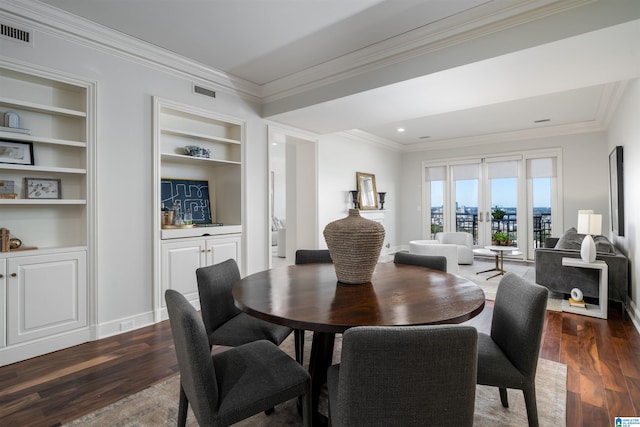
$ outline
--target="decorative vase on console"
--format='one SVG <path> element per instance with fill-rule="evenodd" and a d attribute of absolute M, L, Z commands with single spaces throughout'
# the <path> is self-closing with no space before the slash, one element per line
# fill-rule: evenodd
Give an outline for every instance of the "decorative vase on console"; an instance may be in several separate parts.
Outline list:
<path fill-rule="evenodd" d="M 329 223 L 325 228 L 323 233 L 334 265 L 338 281 L 347 284 L 361 284 L 370 282 L 383 245 L 385 234 L 384 227 L 380 223 L 361 217 L 358 209 L 350 209 L 348 217 Z"/>
<path fill-rule="evenodd" d="M 384 205 L 385 201 L 386 192 L 378 192 L 380 206 L 380 210 L 382 210 L 384 209 Z"/>
<path fill-rule="evenodd" d="M 354 190 L 350 191 L 352 199 L 353 205 L 353 209 L 359 209 L 359 191 L 357 190 Z"/>

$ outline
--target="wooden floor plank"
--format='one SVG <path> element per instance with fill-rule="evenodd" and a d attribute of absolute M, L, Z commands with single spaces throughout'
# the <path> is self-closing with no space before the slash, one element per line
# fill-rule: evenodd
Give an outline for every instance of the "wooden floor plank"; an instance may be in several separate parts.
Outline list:
<path fill-rule="evenodd" d="M 0 425 L 19 426 L 53 426 L 65 423 L 98 409 L 174 375 L 178 370 L 169 322 L 165 321 L 141 329 L 63 350 L 0 368 Z M 614 416 L 640 417 L 640 336 L 629 319 L 622 316 L 613 308 L 607 321 L 573 314 L 548 311 L 541 349 L 541 357 L 568 364 L 566 414 L 567 426 L 610 426 Z M 483 312 L 469 323 L 485 333 L 490 331 L 493 303 L 489 301 Z"/>

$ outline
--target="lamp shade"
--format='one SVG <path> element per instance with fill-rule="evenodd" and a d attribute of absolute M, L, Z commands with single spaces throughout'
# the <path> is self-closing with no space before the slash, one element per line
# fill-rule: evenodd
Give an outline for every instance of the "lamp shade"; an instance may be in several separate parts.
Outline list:
<path fill-rule="evenodd" d="M 602 214 L 593 214 L 593 211 L 580 211 L 578 217 L 578 224 L 577 229 L 578 233 L 584 234 L 597 235 L 601 234 L 602 230 Z"/>

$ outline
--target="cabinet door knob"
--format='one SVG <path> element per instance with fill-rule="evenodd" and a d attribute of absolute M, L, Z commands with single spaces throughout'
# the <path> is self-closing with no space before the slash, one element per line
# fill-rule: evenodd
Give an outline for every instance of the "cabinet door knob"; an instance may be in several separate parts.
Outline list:
<path fill-rule="evenodd" d="M 4 275 L 2 274 L 0 274 L 0 279 L 4 278 Z"/>
<path fill-rule="evenodd" d="M 17 277 L 17 274 L 15 273 L 11 273 L 11 275 L 9 276 L 13 277 Z"/>
<path fill-rule="evenodd" d="M 212 249 L 208 249 L 207 252 L 210 253 L 212 252 Z"/>

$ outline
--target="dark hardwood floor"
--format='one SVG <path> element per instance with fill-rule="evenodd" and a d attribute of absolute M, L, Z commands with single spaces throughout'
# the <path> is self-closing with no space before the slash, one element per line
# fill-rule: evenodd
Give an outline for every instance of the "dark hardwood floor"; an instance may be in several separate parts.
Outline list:
<path fill-rule="evenodd" d="M 88 343 L 0 368 L 0 426 L 57 426 L 98 409 L 160 381 L 178 372 L 169 323 L 165 322 L 94 342 Z M 640 416 L 640 337 L 630 320 L 623 318 L 617 306 L 611 305 L 609 320 L 602 320 L 584 316 L 548 311 L 540 357 L 568 364 L 567 391 L 567 426 L 611 426 L 615 416 Z M 469 323 L 484 331 L 489 330 L 493 303 L 488 303 L 484 311 Z"/>

